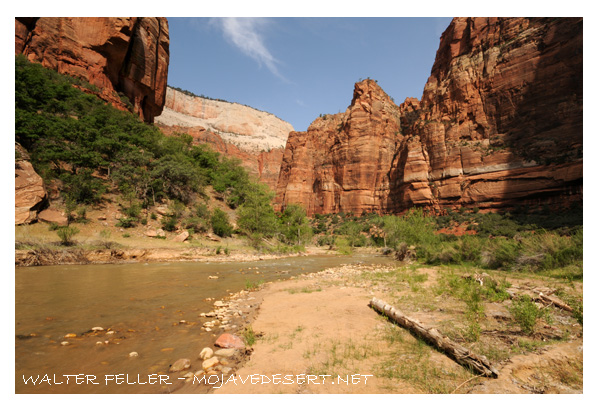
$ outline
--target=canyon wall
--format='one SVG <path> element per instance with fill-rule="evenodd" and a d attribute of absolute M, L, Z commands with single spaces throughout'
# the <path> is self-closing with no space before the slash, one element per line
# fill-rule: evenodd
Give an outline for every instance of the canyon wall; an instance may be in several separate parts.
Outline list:
<path fill-rule="evenodd" d="M 353 100 L 345 113 L 321 117 L 313 122 L 306 132 L 290 134 L 282 162 L 275 202 L 279 209 L 296 202 L 305 206 L 309 214 L 344 212 L 400 213 L 415 205 L 438 213 L 447 208 L 476 207 L 485 210 L 495 210 L 522 206 L 582 203 L 582 18 L 455 18 L 443 34 L 434 64 L 420 100 L 409 98 L 398 107 L 372 79 L 355 84 Z"/>
<path fill-rule="evenodd" d="M 163 113 L 155 119 L 155 123 L 165 134 L 184 133 L 193 136 L 195 144 L 206 144 L 216 151 L 228 157 L 238 158 L 246 169 L 274 191 L 277 183 L 284 148 L 289 134 L 294 129 L 290 124 L 269 113 L 240 104 L 199 97 L 168 87 Z"/>
<path fill-rule="evenodd" d="M 169 32 L 166 18 L 133 17 L 129 18 L 91 18 L 43 17 L 41 18 L 15 18 L 15 54 L 25 54 L 30 61 L 39 62 L 44 66 L 86 81 L 98 89 L 97 95 L 120 109 L 126 110 L 131 105 L 134 112 L 147 122 L 152 123 L 155 116 L 161 114 L 165 99 L 169 58 Z"/>

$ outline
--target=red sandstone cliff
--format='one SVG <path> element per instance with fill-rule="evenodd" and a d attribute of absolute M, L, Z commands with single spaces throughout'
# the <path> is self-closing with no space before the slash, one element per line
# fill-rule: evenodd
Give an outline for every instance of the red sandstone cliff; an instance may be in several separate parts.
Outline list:
<path fill-rule="evenodd" d="M 15 164 L 15 224 L 27 224 L 36 220 L 38 213 L 48 198 L 42 179 L 35 171 L 32 165 L 29 161 L 28 153 L 17 142 L 15 145 L 15 153 L 16 157 Z"/>
<path fill-rule="evenodd" d="M 421 100 L 408 99 L 397 108 L 373 80 L 356 83 L 353 101 L 345 113 L 316 120 L 305 133 L 291 133 L 287 143 L 277 187 L 276 203 L 280 207 L 293 203 L 303 204 L 310 213 L 355 212 L 399 213 L 415 205 L 438 211 L 448 207 L 475 206 L 486 209 L 582 200 L 582 18 L 455 18 L 442 36 L 439 50 Z"/>
<path fill-rule="evenodd" d="M 122 109 L 126 109 L 126 103 L 119 98 L 119 93 L 127 97 L 135 112 L 145 121 L 151 123 L 162 111 L 165 99 L 169 58 L 169 41 L 168 24 L 166 18 L 74 18 L 44 17 L 42 18 L 15 18 L 15 54 L 25 54 L 30 61 L 34 61 L 65 74 L 80 78 L 99 88 L 99 96 L 105 100 Z"/>

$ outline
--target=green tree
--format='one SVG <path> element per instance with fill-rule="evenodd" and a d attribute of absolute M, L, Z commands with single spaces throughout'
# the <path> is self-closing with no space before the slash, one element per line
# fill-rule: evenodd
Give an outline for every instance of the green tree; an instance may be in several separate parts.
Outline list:
<path fill-rule="evenodd" d="M 258 184 L 251 184 L 245 197 L 245 201 L 239 209 L 237 222 L 239 227 L 248 234 L 259 233 L 265 236 L 273 236 L 277 229 L 277 218 L 271 204 L 273 194 L 267 191 L 267 188 Z"/>
<path fill-rule="evenodd" d="M 280 232 L 283 238 L 283 240 L 289 244 L 296 244 L 300 245 L 310 239 L 313 233 L 304 209 L 300 204 L 289 204 L 281 214 L 279 220 L 280 228 Z"/>

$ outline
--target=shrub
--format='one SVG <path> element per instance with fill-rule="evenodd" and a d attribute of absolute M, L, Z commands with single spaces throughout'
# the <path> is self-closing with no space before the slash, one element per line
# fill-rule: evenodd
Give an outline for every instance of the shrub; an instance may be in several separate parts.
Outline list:
<path fill-rule="evenodd" d="M 336 238 L 335 236 L 331 236 L 325 235 L 326 236 L 319 237 L 317 241 L 318 246 L 331 246 L 335 244 L 335 240 Z"/>
<path fill-rule="evenodd" d="M 211 223 L 214 234 L 215 234 L 221 237 L 230 237 L 233 231 L 233 227 L 230 225 L 228 215 L 224 211 L 220 209 L 216 209 L 213 214 L 211 218 Z"/>
<path fill-rule="evenodd" d="M 338 237 L 335 240 L 335 244 L 339 253 L 346 255 L 351 255 L 353 252 L 348 240 L 344 238 Z"/>
<path fill-rule="evenodd" d="M 123 208 L 123 212 L 129 217 L 131 218 L 135 218 L 135 219 L 139 217 L 141 212 L 141 206 L 138 204 L 133 203 L 135 204 L 132 204 L 128 207 Z"/>
<path fill-rule="evenodd" d="M 70 245 L 74 242 L 72 240 L 73 236 L 79 233 L 79 229 L 75 227 L 71 226 L 64 226 L 66 227 L 61 227 L 57 229 L 57 234 L 61 241 L 61 244 L 66 246 Z"/>
<path fill-rule="evenodd" d="M 166 231 L 172 232 L 176 230 L 177 226 L 178 218 L 174 215 L 173 215 L 163 218 L 162 223 L 162 229 Z"/>
<path fill-rule="evenodd" d="M 210 216 L 210 211 L 205 203 L 201 203 L 196 206 L 196 216 L 201 219 L 210 219 L 211 215 Z"/>
<path fill-rule="evenodd" d="M 208 230 L 209 226 L 208 222 L 203 218 L 193 216 L 188 218 L 184 221 L 184 225 L 186 229 L 191 230 L 192 230 L 196 233 L 204 233 Z"/>
<path fill-rule="evenodd" d="M 137 222 L 136 218 L 128 217 L 122 217 L 124 218 L 119 218 L 117 224 L 116 222 L 116 226 L 124 228 L 130 228 L 135 227 Z"/>
<path fill-rule="evenodd" d="M 516 300 L 514 300 L 510 308 L 511 313 L 523 332 L 527 334 L 532 334 L 538 318 L 542 318 L 543 314 L 529 296 L 524 295 Z"/>

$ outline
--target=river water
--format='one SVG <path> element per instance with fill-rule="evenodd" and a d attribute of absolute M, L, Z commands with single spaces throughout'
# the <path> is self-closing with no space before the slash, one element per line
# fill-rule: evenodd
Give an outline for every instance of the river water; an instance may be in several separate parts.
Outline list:
<path fill-rule="evenodd" d="M 307 256 L 248 262 L 177 262 L 106 265 L 77 265 L 15 268 L 15 393 L 154 393 L 175 391 L 177 385 L 160 384 L 155 375 L 167 372 L 170 365 L 180 358 L 196 359 L 202 348 L 214 344 L 214 332 L 202 331 L 199 313 L 211 311 L 214 303 L 205 299 L 220 299 L 245 288 L 248 283 L 267 282 L 350 263 L 376 264 L 389 262 L 388 258 L 371 255 L 347 256 Z M 102 327 L 106 331 L 83 335 L 94 327 Z M 64 338 L 69 333 L 76 334 L 77 338 Z M 132 351 L 139 353 L 138 357 L 128 357 Z M 110 328 L 115 334 L 105 334 Z"/>

